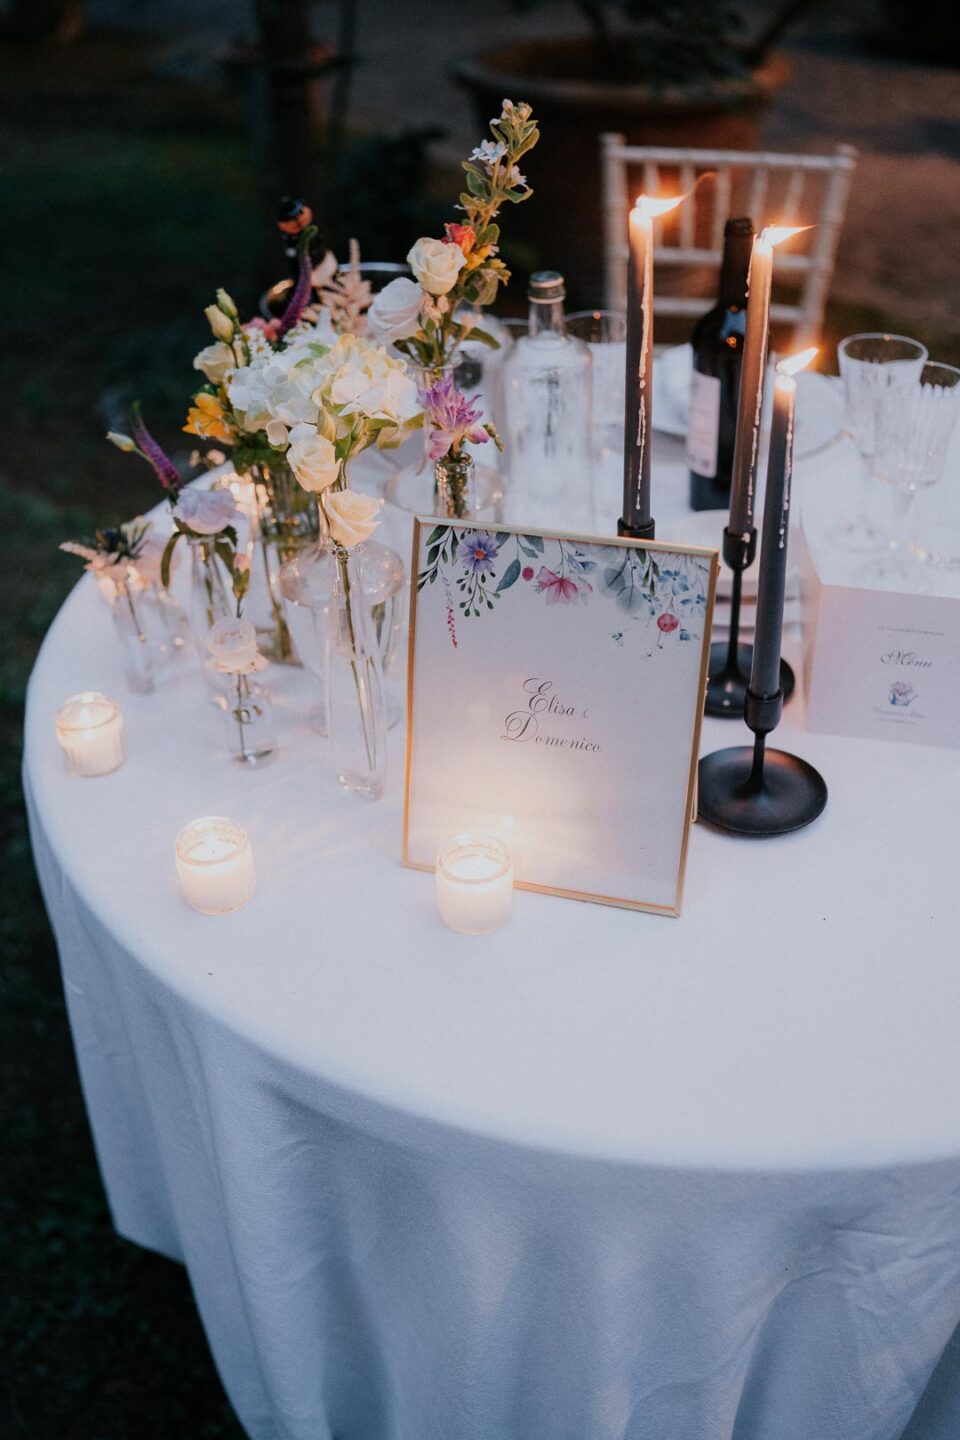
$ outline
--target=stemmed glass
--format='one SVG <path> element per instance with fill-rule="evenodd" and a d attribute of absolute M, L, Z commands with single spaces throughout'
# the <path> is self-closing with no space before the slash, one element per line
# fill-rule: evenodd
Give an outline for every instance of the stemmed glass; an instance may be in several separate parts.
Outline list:
<path fill-rule="evenodd" d="M 911 566 L 907 556 L 911 549 L 906 527 L 913 501 L 918 491 L 936 483 L 942 477 L 948 445 L 960 414 L 960 368 L 929 361 L 922 368 L 917 380 L 891 403 L 879 408 L 875 417 L 874 475 L 893 489 L 895 533 L 887 542 L 887 553 L 874 571 L 879 577 L 903 581 L 911 575 Z"/>
<path fill-rule="evenodd" d="M 883 333 L 866 333 L 848 337 L 838 345 L 839 366 L 846 397 L 846 430 L 856 444 L 861 460 L 859 503 L 853 519 L 834 529 L 829 538 L 850 551 L 867 552 L 883 548 L 887 541 L 870 516 L 871 481 L 876 435 L 876 422 L 879 414 L 888 412 L 915 383 L 928 356 L 927 348 L 911 338 Z"/>

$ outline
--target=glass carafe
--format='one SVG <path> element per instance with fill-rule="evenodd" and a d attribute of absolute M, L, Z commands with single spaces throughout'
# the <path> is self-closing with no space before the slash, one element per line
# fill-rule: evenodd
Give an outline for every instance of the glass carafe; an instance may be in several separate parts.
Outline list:
<path fill-rule="evenodd" d="M 590 347 L 565 331 L 563 310 L 565 288 L 562 276 L 549 270 L 532 275 L 528 295 L 530 303 L 527 333 L 518 337 L 503 363 L 505 433 L 503 439 L 511 478 L 505 515 L 512 523 L 588 531 L 596 527 L 591 464 L 592 384 Z"/>

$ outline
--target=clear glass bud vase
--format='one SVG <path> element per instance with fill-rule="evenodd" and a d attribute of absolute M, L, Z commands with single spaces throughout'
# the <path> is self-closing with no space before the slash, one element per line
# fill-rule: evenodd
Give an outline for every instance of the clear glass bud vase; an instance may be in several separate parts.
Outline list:
<path fill-rule="evenodd" d="M 438 468 L 445 461 L 432 461 L 429 456 L 430 440 L 429 425 L 425 425 L 422 436 L 409 441 L 411 448 L 419 443 L 419 453 L 400 468 L 386 483 L 384 493 L 386 500 L 399 509 L 413 514 L 446 518 L 474 519 L 495 522 L 502 518 L 505 492 L 505 479 L 498 471 L 466 454 L 463 458 L 471 462 L 468 485 L 460 485 L 454 476 L 452 487 L 448 487 Z M 436 367 L 411 367 L 419 388 L 425 390 L 438 381 L 452 376 L 457 381 L 457 367 L 453 364 Z M 494 453 L 495 448 L 491 441 L 485 448 Z M 453 502 L 460 508 L 449 508 Z"/>
<path fill-rule="evenodd" d="M 476 514 L 475 475 L 474 459 L 467 453 L 457 455 L 449 454 L 433 462 L 437 502 L 437 514 L 451 518 L 466 519 Z"/>
<path fill-rule="evenodd" d="M 190 626 L 186 615 L 177 601 L 158 585 L 145 583 L 131 566 L 122 579 L 103 578 L 99 587 L 110 605 L 113 623 L 120 643 L 126 680 L 133 693 L 148 693 L 171 674 L 181 658 L 188 652 Z"/>
<path fill-rule="evenodd" d="M 294 641 L 304 667 L 314 675 L 321 687 L 325 686 L 325 646 L 329 611 L 334 595 L 338 561 L 329 534 L 323 533 L 317 545 L 302 551 L 282 567 L 279 586 L 288 605 L 287 615 Z M 386 682 L 386 677 L 396 656 L 404 619 L 406 591 L 404 565 L 396 552 L 374 540 L 367 540 L 355 550 L 359 556 L 364 591 L 380 653 L 381 667 L 385 679 L 385 699 L 388 729 L 397 723 L 403 712 L 402 704 Z M 325 708 L 311 718 L 311 724 L 322 734 L 326 734 Z"/>
<path fill-rule="evenodd" d="M 370 610 L 365 598 L 361 555 L 332 541 L 335 561 L 331 602 L 328 609 L 324 659 L 326 726 L 339 782 L 345 788 L 375 799 L 383 794 L 386 771 L 386 715 L 380 651 Z"/>
<path fill-rule="evenodd" d="M 245 608 L 256 629 L 260 650 L 268 659 L 287 664 L 301 664 L 290 630 L 279 579 L 282 566 L 305 548 L 316 543 L 320 532 L 316 496 L 301 487 L 289 466 L 279 458 L 269 466 L 259 466 L 253 474 L 257 496 L 255 553 L 251 571 L 251 584 Z"/>
<path fill-rule="evenodd" d="M 228 593 L 224 570 L 216 556 L 214 538 L 188 538 L 190 554 L 190 622 L 197 652 L 211 698 L 218 704 L 222 687 L 207 665 L 208 653 L 206 647 L 207 636 L 215 623 L 234 614 L 234 608 Z"/>
<path fill-rule="evenodd" d="M 276 735 L 272 709 L 268 692 L 256 679 L 253 674 L 235 674 L 219 678 L 227 683 L 221 686 L 219 700 L 225 719 L 227 744 L 234 762 L 247 765 L 261 765 L 271 758 L 276 750 Z"/>

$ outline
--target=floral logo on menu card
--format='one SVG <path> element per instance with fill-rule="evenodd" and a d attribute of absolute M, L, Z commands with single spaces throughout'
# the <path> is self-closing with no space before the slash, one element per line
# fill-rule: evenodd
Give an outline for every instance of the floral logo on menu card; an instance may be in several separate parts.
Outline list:
<path fill-rule="evenodd" d="M 520 583 L 520 592 L 539 597 L 549 606 L 572 606 L 599 603 L 611 603 L 620 614 L 655 631 L 656 649 L 701 638 L 706 603 L 703 564 L 696 556 L 671 555 L 669 565 L 641 548 L 592 545 L 586 548 L 571 541 L 474 529 L 458 531 L 454 526 L 439 525 L 428 536 L 426 565 L 418 575 L 417 590 L 440 582 L 446 598 L 446 622 L 452 645 L 457 648 L 457 619 L 476 619 L 494 608 L 506 593 Z M 611 631 L 611 640 L 622 646 L 624 630 Z"/>
<path fill-rule="evenodd" d="M 891 683 L 888 696 L 890 705 L 904 707 L 909 705 L 918 698 L 912 683 L 900 680 Z"/>

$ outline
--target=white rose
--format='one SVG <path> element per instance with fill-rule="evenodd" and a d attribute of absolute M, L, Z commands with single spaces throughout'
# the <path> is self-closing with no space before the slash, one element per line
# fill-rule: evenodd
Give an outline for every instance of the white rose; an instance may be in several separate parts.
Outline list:
<path fill-rule="evenodd" d="M 201 491 L 193 488 L 186 488 L 180 495 L 173 513 L 175 518 L 197 535 L 215 535 L 236 521 L 237 504 L 228 490 Z"/>
<path fill-rule="evenodd" d="M 452 289 L 466 260 L 465 255 L 458 244 L 449 243 L 428 237 L 423 237 L 417 241 L 408 254 L 407 260 L 420 284 L 432 295 L 444 295 Z"/>
<path fill-rule="evenodd" d="M 383 502 L 372 497 L 349 490 L 328 492 L 324 495 L 323 502 L 332 538 L 343 546 L 350 548 L 368 539 L 372 534 L 378 523 L 377 515 Z"/>
<path fill-rule="evenodd" d="M 309 492 L 323 492 L 338 478 L 339 466 L 333 443 L 310 426 L 298 425 L 290 431 L 290 444 L 287 453 L 287 460 L 301 486 Z"/>
<path fill-rule="evenodd" d="M 223 341 L 216 341 L 199 352 L 194 359 L 192 367 L 202 372 L 213 385 L 220 385 L 235 368 L 237 363 L 232 347 Z"/>
<path fill-rule="evenodd" d="M 242 674 L 263 670 L 267 664 L 266 659 L 258 653 L 256 633 L 253 623 L 249 619 L 224 617 L 216 622 L 207 634 L 206 647 L 214 668 L 222 673 L 233 674 Z"/>
<path fill-rule="evenodd" d="M 415 334 L 420 325 L 419 313 L 425 297 L 423 289 L 409 278 L 396 278 L 375 296 L 368 312 L 370 331 L 375 338 L 386 343 L 390 343 L 407 338 Z"/>

